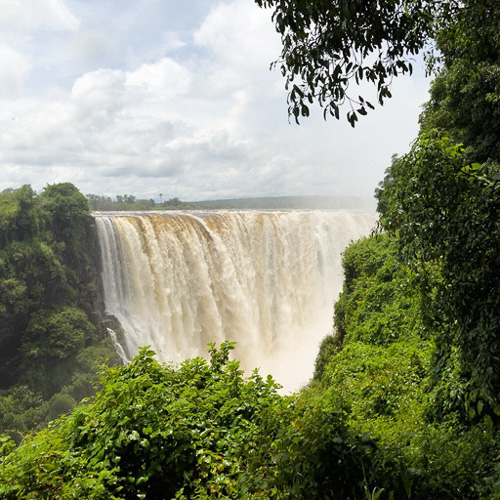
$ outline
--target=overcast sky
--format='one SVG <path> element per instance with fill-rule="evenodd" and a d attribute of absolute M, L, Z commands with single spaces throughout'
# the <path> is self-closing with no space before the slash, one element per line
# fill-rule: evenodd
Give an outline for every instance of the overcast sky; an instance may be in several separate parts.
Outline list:
<path fill-rule="evenodd" d="M 270 11 L 261 10 L 252 0 L 0 0 L 0 190 L 29 183 L 38 191 L 52 182 L 72 182 L 83 192 L 113 196 L 126 193 L 142 198 L 179 197 L 182 201 L 253 196 L 310 195 L 372 195 L 394 153 L 404 154 L 417 133 L 419 108 L 427 98 L 428 84 L 418 63 L 414 77 L 395 80 L 392 100 L 366 117 L 353 130 L 345 120 L 325 122 L 319 109 L 299 126 L 288 122 L 285 86 L 279 70 L 269 71 L 269 65 L 280 53 L 280 40 L 270 20 Z"/>

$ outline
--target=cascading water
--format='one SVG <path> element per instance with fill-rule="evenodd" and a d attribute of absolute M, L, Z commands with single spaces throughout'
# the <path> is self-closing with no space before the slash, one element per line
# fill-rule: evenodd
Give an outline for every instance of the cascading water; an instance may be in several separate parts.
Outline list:
<path fill-rule="evenodd" d="M 133 357 L 141 346 L 150 345 L 156 352 L 160 360 L 177 362 L 187 358 L 207 354 L 207 343 L 229 340 L 238 342 L 235 354 L 247 371 L 259 366 L 262 374 L 270 373 L 288 389 L 295 389 L 310 378 L 319 341 L 332 329 L 333 303 L 342 286 L 341 253 L 350 241 L 367 234 L 374 227 L 375 217 L 371 215 L 342 212 L 315 211 L 307 212 L 246 212 L 186 213 L 95 214 L 102 255 L 104 295 L 107 312 L 119 320 L 125 332 L 121 345 L 128 359 Z"/>

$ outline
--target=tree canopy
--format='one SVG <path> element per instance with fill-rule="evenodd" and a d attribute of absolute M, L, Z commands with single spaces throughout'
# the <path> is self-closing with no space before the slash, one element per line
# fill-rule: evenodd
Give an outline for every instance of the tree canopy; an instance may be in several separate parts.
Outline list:
<path fill-rule="evenodd" d="M 229 361 L 228 355 L 233 345 L 225 341 L 218 350 L 212 345 L 210 351 L 210 363 L 201 358 L 186 361 L 177 368 L 155 362 L 152 351 L 144 349 L 129 366 L 111 369 L 103 380 L 103 388 L 93 402 L 84 402 L 70 415 L 38 435 L 29 439 L 11 454 L 11 443 L 0 435 L 0 497 L 8 499 L 22 498 L 79 499 L 188 499 L 239 498 L 258 499 L 301 498 L 344 498 L 359 490 L 363 481 L 363 456 L 368 460 L 373 446 L 369 438 L 354 436 L 347 432 L 340 403 L 319 406 L 316 402 L 277 395 L 277 385 L 270 376 L 265 379 L 256 372 L 245 379 L 237 361 Z M 296 482 L 296 474 L 300 474 L 301 480 Z"/>
<path fill-rule="evenodd" d="M 29 185 L 0 193 L 0 431 L 8 431 L 16 436 L 68 410 L 82 397 L 93 394 L 97 368 L 106 358 L 117 359 L 103 326 L 98 325 L 96 267 L 90 254 L 96 236 L 92 232 L 92 223 L 86 198 L 70 183 L 48 185 L 39 196 Z"/>
<path fill-rule="evenodd" d="M 255 0 L 259 6 L 273 9 L 273 21 L 282 41 L 282 55 L 271 65 L 279 67 L 285 79 L 288 93 L 289 114 L 298 122 L 300 117 L 309 117 L 311 104 L 317 102 L 324 110 L 325 118 L 329 115 L 339 118 L 342 105 L 347 104 L 347 119 L 353 127 L 361 114 L 365 115 L 374 105 L 359 93 L 358 84 L 365 80 L 375 87 L 377 102 L 382 105 L 386 99 L 391 97 L 391 83 L 395 76 L 412 73 L 412 60 L 417 53 L 426 48 L 429 72 L 444 64 L 448 67 L 458 58 L 498 60 L 498 8 L 493 0 L 468 0 L 464 2 L 453 0 L 438 0 L 430 2 L 419 0 Z M 488 88 L 494 93 L 489 99 L 494 101 L 498 92 L 495 88 L 495 71 L 484 69 L 484 74 L 469 91 L 471 97 Z M 466 73 L 460 78 L 468 78 Z"/>
<path fill-rule="evenodd" d="M 436 33 L 436 46 L 441 63 L 441 67 L 430 88 L 430 98 L 421 117 L 422 130 L 429 130 L 435 128 L 446 131 L 450 138 L 466 147 L 466 160 L 474 162 L 484 162 L 488 160 L 500 161 L 500 71 L 500 9 L 497 2 L 489 0 L 470 0 L 463 3 L 460 9 L 455 10 L 453 23 Z"/>
<path fill-rule="evenodd" d="M 277 30 L 281 36 L 283 48 L 280 57 L 273 65 L 278 66 L 287 81 L 289 113 L 298 122 L 300 116 L 307 117 L 309 113 L 309 105 L 316 101 L 324 108 L 324 116 L 330 115 L 339 118 L 341 104 L 350 103 L 347 118 L 353 127 L 359 115 L 366 115 L 368 110 L 374 108 L 373 104 L 348 87 L 365 80 L 376 86 L 378 103 L 383 104 L 385 99 L 391 97 L 390 87 L 393 77 L 412 72 L 411 57 L 421 50 L 432 35 L 438 2 L 427 2 L 423 0 L 336 0 L 332 1 L 288 0 L 255 0 L 260 7 L 274 8 L 273 19 Z"/>

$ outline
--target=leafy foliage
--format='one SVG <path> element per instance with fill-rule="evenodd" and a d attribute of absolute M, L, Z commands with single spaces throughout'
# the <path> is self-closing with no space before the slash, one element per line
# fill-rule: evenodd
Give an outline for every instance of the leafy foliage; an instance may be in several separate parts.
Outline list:
<path fill-rule="evenodd" d="M 226 359 L 231 345 L 225 344 L 220 352 L 213 350 L 211 366 L 201 359 L 185 362 L 178 371 L 158 364 L 152 359 L 152 352 L 144 350 L 131 365 L 111 371 L 104 381 L 104 387 L 94 404 L 80 407 L 69 419 L 63 421 L 49 434 L 42 435 L 58 450 L 45 458 L 44 470 L 57 471 L 40 477 L 14 476 L 13 472 L 20 468 L 25 471 L 24 459 L 33 464 L 42 459 L 37 441 L 26 444 L 4 461 L 4 496 L 29 495 L 42 488 L 54 498 L 86 498 L 91 491 L 81 485 L 92 485 L 92 498 L 206 498 L 233 494 L 240 486 L 235 472 L 262 467 L 261 452 L 255 449 L 255 442 L 261 440 L 260 424 L 270 403 L 276 403 L 275 386 L 271 380 L 264 382 L 257 374 L 244 384 L 237 364 Z M 243 447 L 257 451 L 253 463 L 242 464 Z M 69 474 L 70 481 L 61 480 Z"/>
<path fill-rule="evenodd" d="M 70 183 L 60 183 L 47 186 L 43 191 L 41 198 L 44 203 L 44 207 L 53 217 L 57 221 L 71 221 L 74 223 L 75 219 L 82 217 L 87 217 L 89 214 L 89 207 L 87 199 L 81 194 L 75 186 Z"/>
<path fill-rule="evenodd" d="M 226 342 L 218 349 L 211 345 L 211 362 L 198 358 L 184 362 L 178 368 L 154 362 L 153 353 L 145 348 L 129 366 L 110 369 L 102 381 L 103 387 L 93 403 L 82 404 L 70 415 L 56 422 L 47 430 L 27 439 L 13 452 L 5 439 L 0 467 L 0 495 L 4 498 L 112 498 L 116 499 L 147 498 L 305 498 L 340 498 L 361 493 L 365 475 L 364 467 L 370 470 L 370 458 L 375 445 L 367 436 L 359 437 L 347 431 L 342 402 L 310 393 L 303 396 L 283 397 L 276 393 L 278 387 L 271 377 L 264 379 L 256 372 L 245 380 L 236 361 L 228 361 L 233 344 Z"/>
<path fill-rule="evenodd" d="M 387 345 L 392 342 L 422 334 L 422 327 L 419 314 L 419 294 L 414 288 L 414 278 L 397 253 L 398 241 L 382 233 L 373 238 L 367 238 L 348 247 L 342 256 L 345 275 L 344 291 L 339 300 L 335 305 L 335 327 L 340 338 L 350 341 L 358 340 L 377 345 Z"/>
<path fill-rule="evenodd" d="M 305 498 L 362 498 L 367 491 L 385 494 L 385 498 L 474 498 L 499 491 L 495 481 L 495 462 L 498 440 L 492 425 L 460 435 L 453 420 L 436 424 L 426 421 L 425 382 L 430 357 L 424 343 L 394 343 L 387 349 L 358 342 L 350 343 L 333 358 L 320 386 L 313 387 L 299 395 L 284 397 L 277 394 L 277 384 L 269 377 L 265 380 L 256 372 L 244 379 L 237 361 L 228 361 L 233 344 L 226 342 L 218 349 L 210 347 L 211 362 L 198 358 L 186 361 L 177 368 L 157 363 L 153 358 L 154 353 L 146 348 L 128 365 L 108 370 L 102 381 L 103 387 L 94 400 L 82 403 L 75 410 L 36 435 L 28 437 L 15 451 L 7 438 L 0 436 L 0 496 L 5 499 L 26 498 L 158 499 L 163 498 Z M 58 396 L 52 403 L 62 408 L 69 402 Z"/>
<path fill-rule="evenodd" d="M 315 380 L 308 391 L 318 394 L 322 404 L 327 405 L 334 401 L 343 409 L 347 435 L 368 435 L 374 444 L 368 461 L 364 463 L 366 493 L 376 493 L 382 498 L 486 498 L 496 498 L 500 490 L 497 462 L 500 436 L 493 417 L 483 415 L 475 424 L 464 427 L 462 414 L 450 405 L 443 409 L 442 392 L 460 389 L 463 380 L 443 379 L 437 383 L 434 376 L 436 355 L 435 332 L 426 327 L 423 319 L 419 288 L 415 286 L 418 275 L 414 275 L 400 259 L 398 239 L 388 234 L 378 234 L 352 244 L 345 252 L 343 261 L 346 279 L 343 292 L 335 307 L 336 326 L 341 329 L 336 337 L 322 344 L 318 358 L 321 368 L 316 367 Z M 386 300 L 377 300 L 380 292 Z"/>
<path fill-rule="evenodd" d="M 344 254 L 346 282 L 334 314 L 339 337 L 323 344 L 318 360 L 321 364 L 316 374 L 316 383 L 332 392 L 339 391 L 347 405 L 349 430 L 354 433 L 369 431 L 379 444 L 372 464 L 381 463 L 376 486 L 400 498 L 497 498 L 500 492 L 498 448 L 500 329 L 500 248 L 498 124 L 499 9 L 495 1 L 473 0 L 461 3 L 441 2 L 435 37 L 442 66 L 432 87 L 430 100 L 421 119 L 422 131 L 407 155 L 394 159 L 377 194 L 382 229 L 388 232 L 351 246 Z"/>
<path fill-rule="evenodd" d="M 428 131 L 434 128 L 445 130 L 455 143 L 464 143 L 469 161 L 482 163 L 490 159 L 500 162 L 500 133 L 498 129 L 498 123 L 500 119 L 500 88 L 498 83 L 500 78 L 500 38 L 498 28 L 500 24 L 500 9 L 497 3 L 491 0 L 470 0 L 462 3 L 461 7 L 453 9 L 453 21 L 438 33 L 436 44 L 439 50 L 442 67 L 431 87 L 431 97 L 421 118 L 422 131 Z"/>
<path fill-rule="evenodd" d="M 466 417 L 479 419 L 484 412 L 499 415 L 500 359 L 500 291 L 499 212 L 500 200 L 499 133 L 500 105 L 498 79 L 500 65 L 499 6 L 490 0 L 469 0 L 456 5 L 450 2 L 448 21 L 442 24 L 435 35 L 441 67 L 431 88 L 431 98 L 421 117 L 421 131 L 410 152 L 401 158 L 395 158 L 377 194 L 382 226 L 400 237 L 402 254 L 415 273 L 422 295 L 422 316 L 428 329 L 435 333 L 438 346 L 434 369 L 441 395 L 442 410 L 460 409 Z"/>
<path fill-rule="evenodd" d="M 285 78 L 288 95 L 289 115 L 298 122 L 300 117 L 309 117 L 311 104 L 316 101 L 324 110 L 324 117 L 331 115 L 339 120 L 341 105 L 348 103 L 347 119 L 353 127 L 360 116 L 375 108 L 364 96 L 358 96 L 363 80 L 376 87 L 376 99 L 381 106 L 391 96 L 391 82 L 397 75 L 412 73 L 412 57 L 426 47 L 429 73 L 444 65 L 435 82 L 425 118 L 426 128 L 443 128 L 455 131 L 454 139 L 474 147 L 476 155 L 475 161 L 484 161 L 489 156 L 498 159 L 498 139 L 497 124 L 499 116 L 498 64 L 500 43 L 498 33 L 500 14 L 497 3 L 492 0 L 469 0 L 462 2 L 443 0 L 428 2 L 417 0 L 352 1 L 338 0 L 333 2 L 301 0 L 255 0 L 259 6 L 274 9 L 273 18 L 277 32 L 281 35 L 282 51 L 279 59 L 271 65 L 278 66 Z"/>
<path fill-rule="evenodd" d="M 359 115 L 366 115 L 369 109 L 374 109 L 373 105 L 361 96 L 353 97 L 349 92 L 350 83 L 360 84 L 364 80 L 376 86 L 378 103 L 383 104 L 384 100 L 391 97 L 390 86 L 393 76 L 413 72 L 409 57 L 423 48 L 431 32 L 434 15 L 433 3 L 418 0 L 354 1 L 337 0 L 332 2 L 303 0 L 297 1 L 255 0 L 259 6 L 274 8 L 273 19 L 277 30 L 281 36 L 283 48 L 280 59 L 273 64 L 278 65 L 286 79 L 286 88 L 290 91 L 288 96 L 289 114 L 298 122 L 300 116 L 309 117 L 309 105 L 316 100 L 324 109 L 324 116 L 330 115 L 339 118 L 341 105 L 348 100 L 351 109 L 346 115 L 353 127 Z"/>
<path fill-rule="evenodd" d="M 385 189 L 378 194 L 384 205 L 381 222 L 387 230 L 398 231 L 404 254 L 417 270 L 425 301 L 427 325 L 441 332 L 439 338 L 440 352 L 437 369 L 441 369 L 452 352 L 458 353 L 464 376 L 472 379 L 471 398 L 478 389 L 482 399 L 487 401 L 494 411 L 500 413 L 499 389 L 500 385 L 500 315 L 500 219 L 499 215 L 500 185 L 500 170 L 496 164 L 469 164 L 460 145 L 453 144 L 449 139 L 435 133 L 422 135 L 410 152 L 394 164 L 385 182 Z"/>
<path fill-rule="evenodd" d="M 96 371 L 106 358 L 115 358 L 115 354 L 104 333 L 96 329 L 96 290 L 91 273 L 91 264 L 87 255 L 92 239 L 88 202 L 73 185 L 66 183 L 47 186 L 40 196 L 28 185 L 15 190 L 8 190 L 0 194 L 0 383 L 2 391 L 0 395 L 0 429 L 23 432 L 57 415 L 55 408 L 68 408 L 69 403 L 95 392 L 93 386 L 97 382 Z M 100 346 L 92 363 L 77 361 L 90 346 Z"/>

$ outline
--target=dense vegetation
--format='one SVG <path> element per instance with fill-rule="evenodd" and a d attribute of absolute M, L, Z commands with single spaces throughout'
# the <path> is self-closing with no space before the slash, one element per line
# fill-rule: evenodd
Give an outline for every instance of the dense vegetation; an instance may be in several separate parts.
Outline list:
<path fill-rule="evenodd" d="M 99 364 L 108 358 L 115 358 L 114 352 L 99 327 L 97 289 L 98 278 L 94 261 L 97 247 L 91 245 L 95 240 L 92 236 L 92 224 L 87 201 L 72 184 L 55 184 L 47 186 L 39 196 L 27 185 L 15 190 L 6 190 L 0 196 L 0 430 L 21 433 L 58 416 L 75 406 L 80 399 L 93 393 Z"/>
<path fill-rule="evenodd" d="M 421 293 L 419 271 L 406 265 L 399 252 L 401 243 L 396 235 L 378 234 L 351 245 L 344 254 L 346 276 L 343 293 L 335 306 L 335 320 L 339 333 L 323 341 L 317 361 L 314 380 L 309 390 L 321 394 L 330 391 L 343 400 L 346 406 L 349 430 L 353 433 L 368 433 L 377 444 L 375 455 L 375 485 L 385 490 L 382 499 L 392 490 L 396 493 L 395 498 L 496 498 L 500 492 L 499 443 L 498 417 L 478 395 L 474 402 L 467 398 L 472 382 L 462 374 L 459 361 L 455 358 L 443 361 L 439 347 L 441 334 L 436 326 L 429 328 L 425 312 L 429 302 Z"/>
<path fill-rule="evenodd" d="M 72 413 L 26 442 L 4 459 L 1 470 L 0 494 L 5 498 L 180 498 L 326 498 L 333 495 L 347 496 L 355 491 L 363 481 L 363 462 L 369 463 L 373 444 L 367 436 L 357 437 L 347 432 L 341 400 L 326 404 L 328 399 L 281 397 L 276 394 L 276 385 L 270 377 L 265 380 L 255 373 L 247 379 L 243 378 L 237 362 L 227 360 L 232 344 L 224 343 L 219 350 L 212 347 L 210 364 L 200 358 L 187 361 L 177 369 L 154 362 L 151 351 L 144 350 L 129 366 L 114 368 L 103 379 L 103 388 L 94 401 L 82 404 Z M 10 445 L 4 439 L 2 452 L 8 454 Z"/>
<path fill-rule="evenodd" d="M 27 437 L 17 449 L 9 437 L 0 438 L 0 495 L 4 498 L 180 498 L 487 499 L 500 499 L 500 169 L 498 120 L 500 116 L 500 8 L 491 0 L 468 0 L 464 2 L 325 2 L 264 0 L 258 3 L 275 6 L 275 19 L 284 38 L 284 70 L 307 79 L 305 88 L 293 87 L 292 115 L 307 115 L 309 110 L 294 111 L 296 104 L 313 97 L 317 85 L 326 87 L 319 99 L 331 98 L 333 115 L 351 72 L 348 59 L 360 49 L 365 57 L 383 42 L 395 42 L 393 58 L 382 57 L 375 68 L 358 67 L 357 76 L 378 83 L 379 98 L 387 97 L 386 77 L 402 71 L 404 49 L 411 52 L 432 36 L 439 51 L 431 61 L 441 64 L 421 120 L 421 131 L 408 154 L 394 160 L 377 192 L 381 231 L 348 247 L 344 255 L 345 285 L 335 309 L 336 334 L 323 340 L 311 384 L 297 395 L 277 396 L 275 382 L 255 374 L 245 379 L 234 361 L 229 361 L 230 343 L 211 349 L 211 360 L 191 359 L 178 367 L 159 365 L 146 349 L 130 364 L 105 371 L 101 392 L 38 434 Z M 84 221 L 83 203 L 72 203 L 51 186 L 38 198 L 27 188 L 2 196 L 2 309 L 8 334 L 19 321 L 27 324 L 22 337 L 2 336 L 15 346 L 16 364 L 33 358 L 47 361 L 24 365 L 50 371 L 58 354 L 75 359 L 93 335 L 73 301 L 80 291 L 70 275 L 52 258 L 77 247 L 65 215 L 56 215 L 56 206 Z M 334 21 L 344 27 L 349 20 L 355 21 L 344 39 L 340 29 L 329 35 Z M 35 248 L 39 264 L 27 266 L 30 250 Z M 46 273 L 38 282 L 26 282 L 32 271 Z M 54 274 L 58 278 L 45 296 L 42 289 Z M 332 59 L 341 61 L 339 71 L 330 66 Z M 328 68 L 334 81 L 321 79 Z M 47 223 L 56 236 L 47 236 Z"/>
<path fill-rule="evenodd" d="M 309 117 L 311 104 L 316 101 L 324 108 L 324 117 L 331 116 L 339 118 L 342 105 L 348 103 L 347 119 L 354 128 L 359 115 L 364 115 L 375 106 L 362 96 L 358 96 L 359 84 L 364 80 L 376 88 L 375 100 L 382 105 L 386 99 L 391 97 L 390 87 L 393 77 L 412 72 L 411 57 L 424 47 L 432 35 L 435 21 L 447 21 L 452 14 L 448 11 L 453 2 L 438 0 L 428 2 L 421 0 L 376 0 L 358 1 L 336 0 L 329 1 L 289 0 L 255 0 L 259 6 L 273 9 L 273 19 L 282 42 L 282 51 L 279 59 L 272 64 L 279 67 L 286 81 L 288 93 L 289 114 L 298 123 L 300 117 Z"/>

